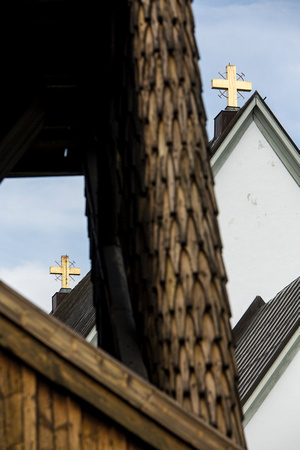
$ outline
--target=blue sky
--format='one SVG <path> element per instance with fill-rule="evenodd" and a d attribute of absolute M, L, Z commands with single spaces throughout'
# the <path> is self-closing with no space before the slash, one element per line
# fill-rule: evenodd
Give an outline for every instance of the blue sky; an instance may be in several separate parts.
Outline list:
<path fill-rule="evenodd" d="M 297 83 L 300 78 L 300 1 L 248 1 L 194 0 L 193 7 L 196 26 L 196 35 L 200 56 L 200 69 L 203 87 L 203 96 L 207 117 L 207 131 L 210 140 L 213 136 L 213 119 L 226 105 L 226 99 L 219 99 L 217 90 L 210 90 L 211 78 L 219 78 L 218 72 L 224 73 L 227 64 L 231 63 L 237 66 L 237 73 L 245 73 L 245 80 L 252 82 L 253 89 L 259 92 L 299 148 L 300 144 L 300 90 Z M 82 177 L 62 178 L 4 180 L 0 186 L 1 217 L 0 222 L 0 278 L 35 303 L 47 311 L 51 311 L 51 296 L 60 289 L 60 284 L 49 272 L 49 267 L 59 262 L 61 254 L 68 254 L 82 270 L 82 275 L 69 284 L 73 287 L 90 269 L 87 226 L 85 215 L 84 182 Z M 241 107 L 251 94 L 244 93 L 245 99 L 238 99 Z"/>
<path fill-rule="evenodd" d="M 90 270 L 89 251 L 89 245 L 87 231 L 87 221 L 85 215 L 84 178 L 76 177 L 51 178 L 5 179 L 0 186 L 1 217 L 0 222 L 0 278 L 23 295 L 47 311 L 51 311 L 51 299 L 53 294 L 60 289 L 61 285 L 54 275 L 49 275 L 49 266 L 57 266 L 56 260 L 59 264 L 61 255 L 69 255 L 71 261 L 75 261 L 76 267 L 80 266 L 82 275 L 74 277 L 75 282 L 70 279 L 70 287 L 74 287 L 81 278 Z"/>
<path fill-rule="evenodd" d="M 194 0 L 193 7 L 196 25 L 196 35 L 200 56 L 200 67 L 203 86 L 203 96 L 208 118 L 207 129 L 209 138 L 213 138 L 213 119 L 226 105 L 226 100 L 218 98 L 218 90 L 210 90 L 210 82 L 212 78 L 220 78 L 218 72 L 224 73 L 227 64 L 231 63 L 237 66 L 237 73 L 245 73 L 245 80 L 252 82 L 253 91 L 257 90 L 276 116 L 298 147 L 300 147 L 300 129 L 299 125 L 300 117 L 299 107 L 300 103 L 300 90 L 297 85 L 300 75 L 300 1 L 248 1 Z M 246 101 L 252 93 L 243 93 Z M 239 98 L 239 106 L 243 106 L 244 100 Z"/>

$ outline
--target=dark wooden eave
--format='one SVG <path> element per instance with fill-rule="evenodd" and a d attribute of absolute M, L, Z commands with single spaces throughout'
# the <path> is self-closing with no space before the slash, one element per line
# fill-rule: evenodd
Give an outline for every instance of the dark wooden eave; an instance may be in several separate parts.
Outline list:
<path fill-rule="evenodd" d="M 91 239 L 91 254 L 96 256 L 92 266 L 97 266 L 97 279 L 93 278 L 93 284 L 99 286 L 100 267 L 113 264 L 111 256 L 104 258 L 102 250 L 104 243 L 110 243 L 111 225 L 116 223 L 109 189 L 115 192 L 116 188 L 112 181 L 104 158 L 99 157 L 107 146 L 107 124 L 108 106 L 111 102 L 111 94 L 115 89 L 114 72 L 111 68 L 116 45 L 111 36 L 111 30 L 115 25 L 122 36 L 122 26 L 127 30 L 128 20 L 124 20 L 122 11 L 128 7 L 127 2 L 113 0 L 106 5 L 105 19 L 99 13 L 97 1 L 49 0 L 25 0 L 5 15 L 9 31 L 7 38 L 12 46 L 2 58 L 9 71 L 0 74 L 0 91 L 1 101 L 0 110 L 5 119 L 0 124 L 0 181 L 6 177 L 29 177 L 38 176 L 85 175 L 87 210 Z M 113 286 L 103 287 L 101 307 L 103 320 L 101 345 L 113 354 L 120 356 L 115 347 L 129 347 L 123 336 L 115 346 L 110 323 L 112 305 L 108 304 L 108 295 L 112 300 L 115 296 Z M 127 329 L 130 341 L 132 330 L 132 317 L 129 324 L 123 316 L 120 327 L 116 324 L 116 330 Z M 112 18 L 115 9 L 120 17 L 117 26 Z M 102 230 L 99 229 L 97 221 L 100 216 Z M 105 219 L 99 214 L 105 209 Z M 123 297 L 129 302 L 127 292 Z M 7 63 L 13 54 L 12 63 Z M 114 317 L 121 316 L 115 311 Z M 102 173 L 98 177 L 99 166 Z M 118 274 L 118 265 L 115 265 Z"/>
<path fill-rule="evenodd" d="M 0 323 L 1 329 L 0 346 L 52 382 L 77 396 L 77 398 L 93 406 L 100 414 L 104 414 L 148 444 L 158 449 L 195 448 L 209 450 L 229 449 L 237 450 L 242 448 L 217 430 L 181 407 L 178 403 L 101 350 L 94 347 L 53 317 L 46 314 L 0 281 Z"/>
<path fill-rule="evenodd" d="M 101 81 L 100 57 L 105 58 L 105 49 L 109 37 L 104 38 L 110 25 L 109 20 L 100 22 L 99 14 L 95 14 L 97 2 L 89 1 L 52 0 L 38 1 L 25 0 L 12 6 L 2 17 L 8 31 L 1 45 L 1 62 L 4 69 L 0 75 L 1 114 L 0 135 L 1 180 L 5 177 L 17 177 L 55 175 L 77 175 L 83 173 L 82 156 L 84 137 L 99 99 L 95 79 L 100 85 Z M 32 103 L 39 99 L 39 110 L 32 111 Z M 8 150 L 7 143 L 13 140 Z"/>
<path fill-rule="evenodd" d="M 0 181 L 11 174 L 15 167 L 26 153 L 33 143 L 35 139 L 42 129 L 45 117 L 45 109 L 41 103 L 41 101 L 38 97 L 25 111 L 3 138 L 0 144 L 0 159 L 1 163 L 0 168 Z"/>

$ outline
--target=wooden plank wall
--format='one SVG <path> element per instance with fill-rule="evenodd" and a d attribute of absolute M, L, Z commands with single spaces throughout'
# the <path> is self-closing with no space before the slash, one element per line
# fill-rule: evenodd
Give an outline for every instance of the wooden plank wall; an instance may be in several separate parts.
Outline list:
<path fill-rule="evenodd" d="M 95 450 L 99 449 L 134 450 L 141 448 L 145 449 L 150 448 L 146 443 L 142 443 L 136 438 L 106 418 L 102 417 L 88 406 L 46 380 L 5 351 L 0 350 L 0 450 L 12 449 L 17 450 L 33 450 L 37 449 L 44 450 Z"/>

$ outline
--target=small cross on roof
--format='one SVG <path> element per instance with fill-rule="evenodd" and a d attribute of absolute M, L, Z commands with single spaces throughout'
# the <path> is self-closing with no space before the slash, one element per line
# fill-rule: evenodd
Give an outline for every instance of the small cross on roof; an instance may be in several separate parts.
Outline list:
<path fill-rule="evenodd" d="M 226 79 L 211 79 L 211 89 L 224 89 L 228 91 L 227 102 L 227 107 L 237 107 L 237 91 L 252 91 L 252 83 L 245 81 L 236 79 L 236 65 L 226 65 Z"/>
<path fill-rule="evenodd" d="M 67 255 L 62 255 L 61 258 L 61 266 L 57 267 L 50 266 L 50 274 L 62 275 L 61 276 L 61 281 L 62 283 L 61 288 L 64 289 L 69 289 L 69 277 L 72 275 L 80 275 L 80 268 L 70 267 L 69 264 L 69 256 Z"/>

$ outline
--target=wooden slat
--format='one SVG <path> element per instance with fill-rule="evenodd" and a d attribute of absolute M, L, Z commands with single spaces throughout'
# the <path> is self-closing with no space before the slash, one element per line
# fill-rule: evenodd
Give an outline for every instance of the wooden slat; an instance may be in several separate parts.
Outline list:
<path fill-rule="evenodd" d="M 46 449 L 50 450 L 55 449 L 54 443 L 53 422 L 52 395 L 50 386 L 40 380 L 38 384 L 37 397 L 38 416 L 37 429 L 38 438 L 37 441 L 37 447 L 41 449 Z M 33 351 L 37 351 L 36 347 Z"/>
<path fill-rule="evenodd" d="M 82 450 L 98 450 L 99 434 L 98 422 L 95 417 L 89 413 L 85 411 L 82 418 L 82 431 L 81 438 L 82 446 Z M 105 443 L 105 438 L 103 435 L 103 440 Z"/>
<path fill-rule="evenodd" d="M 37 448 L 42 449 L 54 448 L 58 450 L 106 449 L 127 450 L 127 444 L 131 443 L 132 449 L 140 447 L 140 442 L 133 436 L 84 403 L 70 397 L 67 392 L 57 388 L 54 384 L 41 381 L 39 375 L 23 364 L 8 352 L 0 353 L 2 371 L 1 376 L 1 398 L 7 397 L 9 401 L 7 409 L 1 408 L 1 415 L 3 423 L 3 433 L 0 448 L 7 449 L 33 450 Z M 23 421 L 23 433 L 13 433 L 10 425 L 16 420 L 16 408 Z M 40 411 L 37 407 L 37 398 L 40 405 L 44 402 L 45 411 Z M 17 389 L 19 398 L 12 394 Z M 144 449 L 148 448 L 147 444 L 142 444 Z M 23 405 L 23 410 L 20 406 L 20 398 Z M 70 423 L 71 418 L 76 420 Z"/>
<path fill-rule="evenodd" d="M 77 450 L 81 449 L 81 434 L 82 414 L 81 409 L 78 403 L 73 400 L 70 396 L 67 396 L 66 400 L 67 414 L 69 427 L 68 425 L 68 439 L 69 447 L 73 450 Z"/>
<path fill-rule="evenodd" d="M 36 421 L 37 413 L 37 385 L 36 374 L 30 369 L 23 365 L 22 368 L 23 395 L 23 412 L 24 434 L 24 449 L 33 450 L 37 449 L 37 425 Z"/>
<path fill-rule="evenodd" d="M 0 345 L 8 349 L 25 362 L 46 377 L 89 403 L 123 427 L 150 444 L 157 448 L 187 448 L 191 446 L 216 450 L 220 448 L 237 449 L 241 448 L 201 420 L 182 409 L 177 403 L 116 361 L 104 352 L 96 349 L 52 317 L 48 316 L 0 281 L 0 327 L 2 331 L 0 338 Z M 39 408 L 47 419 L 47 426 L 52 428 L 52 413 L 46 388 L 40 385 L 39 392 Z"/>
<path fill-rule="evenodd" d="M 5 356 L 0 348 L 0 410 L 2 413 L 0 416 L 0 450 L 5 450 L 5 429 L 4 398 L 4 387 L 6 374 L 5 361 Z"/>
<path fill-rule="evenodd" d="M 141 404 L 139 409 L 133 408 L 108 389 L 91 379 L 80 371 L 76 370 L 73 365 L 68 363 L 47 349 L 36 341 L 25 349 L 24 342 L 28 341 L 28 336 L 18 328 L 0 317 L 0 326 L 6 337 L 5 341 L 0 337 L 0 344 L 14 349 L 16 356 L 20 357 L 49 379 L 61 385 L 97 408 L 102 412 L 125 428 L 158 448 L 189 448 L 184 443 L 169 432 L 140 413 L 144 406 L 147 413 L 151 412 L 151 416 L 162 412 L 154 403 Z M 39 415 L 38 432 L 40 448 L 54 448 L 53 437 L 53 411 L 51 405 L 51 393 L 45 384 L 41 383 L 39 387 Z M 128 391 L 134 392 L 138 398 L 139 382 L 136 387 L 134 381 L 131 377 L 127 379 L 119 380 L 120 385 L 127 385 Z M 168 412 L 171 406 L 163 405 L 163 411 Z M 193 431 L 190 425 L 189 430 L 186 437 L 190 440 L 189 435 Z M 177 415 L 176 413 L 172 415 L 172 421 L 176 420 Z M 146 401 L 145 395 L 140 395 L 141 400 Z M 170 416 L 163 421 L 169 423 Z M 199 438 L 194 437 L 195 444 Z M 134 387 L 129 386 L 134 383 Z M 168 428 L 165 422 L 164 426 Z"/>
<path fill-rule="evenodd" d="M 53 411 L 54 433 L 54 441 L 56 449 L 61 449 L 68 448 L 68 419 L 67 412 L 66 395 L 53 391 Z"/>
<path fill-rule="evenodd" d="M 136 330 L 129 293 L 121 248 L 115 245 L 103 246 L 103 265 L 106 272 L 106 277 L 107 283 L 113 315 L 114 333 L 118 346 L 121 361 L 127 366 L 143 377 L 147 379 L 147 374 L 136 338 Z"/>
<path fill-rule="evenodd" d="M 4 361 L 4 370 L 5 372 L 3 382 L 4 406 L 4 415 L 5 419 L 4 423 L 5 427 L 5 448 L 10 448 L 19 449 L 22 443 L 23 439 L 22 403 L 22 378 L 20 365 L 14 360 Z"/>

